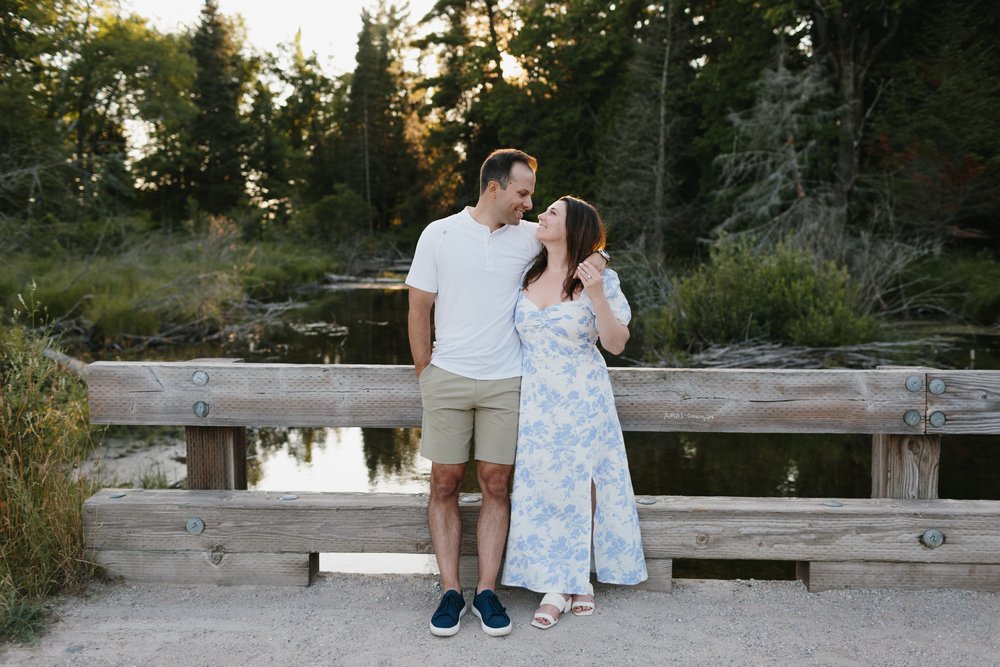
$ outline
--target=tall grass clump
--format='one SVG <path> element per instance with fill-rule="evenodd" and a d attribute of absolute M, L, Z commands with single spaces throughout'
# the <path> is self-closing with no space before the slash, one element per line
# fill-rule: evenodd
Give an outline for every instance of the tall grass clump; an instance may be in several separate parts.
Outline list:
<path fill-rule="evenodd" d="M 669 346 L 677 350 L 694 351 L 716 344 L 761 340 L 805 346 L 835 346 L 872 341 L 878 332 L 877 322 L 866 311 L 856 282 L 851 279 L 846 270 L 829 261 L 818 260 L 808 251 L 781 242 L 765 253 L 757 251 L 747 242 L 724 242 L 715 245 L 708 261 L 678 282 L 666 306 L 650 314 L 649 328 L 656 330 Z"/>
<path fill-rule="evenodd" d="M 0 510 L 0 641 L 31 639 L 44 616 L 44 599 L 49 595 L 81 582 L 92 570 L 83 558 L 82 504 L 96 486 L 76 472 L 94 444 L 87 418 L 85 384 L 75 374 L 43 356 L 44 349 L 54 343 L 51 339 L 13 321 L 9 326 L 0 325 Z"/>

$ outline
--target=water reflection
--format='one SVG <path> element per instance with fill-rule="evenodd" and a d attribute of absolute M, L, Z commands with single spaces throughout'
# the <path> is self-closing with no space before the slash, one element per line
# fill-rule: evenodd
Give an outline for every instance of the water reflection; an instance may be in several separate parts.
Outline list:
<path fill-rule="evenodd" d="M 303 491 L 400 492 L 409 493 L 426 492 L 430 465 L 419 457 L 419 431 L 414 429 L 309 428 L 288 429 L 255 429 L 248 433 L 248 486 L 253 489 L 276 491 Z"/>

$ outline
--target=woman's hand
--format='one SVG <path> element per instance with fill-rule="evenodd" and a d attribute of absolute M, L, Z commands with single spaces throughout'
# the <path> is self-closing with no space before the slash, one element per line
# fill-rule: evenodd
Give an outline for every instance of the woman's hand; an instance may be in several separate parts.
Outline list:
<path fill-rule="evenodd" d="M 603 347 L 612 354 L 618 355 L 623 352 L 630 335 L 628 327 L 620 323 L 612 312 L 611 306 L 604 289 L 603 275 L 590 263 L 589 258 L 577 266 L 574 276 L 580 280 L 593 305 L 599 339 Z"/>
<path fill-rule="evenodd" d="M 602 273 L 592 264 L 588 260 L 584 260 L 576 269 L 574 276 L 581 281 L 585 290 L 592 301 L 600 299 L 606 299 L 604 290 Z"/>

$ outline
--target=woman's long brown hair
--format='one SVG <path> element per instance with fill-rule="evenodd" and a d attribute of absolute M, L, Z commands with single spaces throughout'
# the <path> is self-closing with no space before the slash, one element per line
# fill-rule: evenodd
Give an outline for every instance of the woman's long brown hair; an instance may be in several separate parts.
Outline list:
<path fill-rule="evenodd" d="M 593 253 L 605 246 L 606 238 L 604 226 L 596 209 L 589 203 L 581 199 L 569 195 L 559 198 L 566 206 L 566 231 L 567 253 L 569 260 L 568 272 L 563 284 L 562 300 L 571 300 L 582 288 L 582 282 L 574 276 L 577 266 Z M 548 258 L 547 249 L 543 247 L 532 263 L 525 275 L 523 286 L 525 288 L 540 277 L 547 267 Z"/>

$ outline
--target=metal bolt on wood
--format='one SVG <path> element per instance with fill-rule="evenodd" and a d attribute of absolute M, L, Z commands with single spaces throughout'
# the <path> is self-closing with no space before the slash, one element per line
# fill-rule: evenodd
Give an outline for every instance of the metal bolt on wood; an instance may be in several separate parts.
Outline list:
<path fill-rule="evenodd" d="M 642 505 L 651 505 L 656 503 L 656 498 L 637 498 L 635 503 Z"/>
<path fill-rule="evenodd" d="M 907 390 L 911 392 L 915 392 L 919 391 L 922 385 L 922 381 L 919 376 L 914 375 L 907 377 L 905 382 L 905 386 Z"/>
<path fill-rule="evenodd" d="M 209 405 L 204 401 L 198 401 L 193 404 L 193 411 L 196 416 L 203 418 L 208 416 L 209 412 Z"/>
<path fill-rule="evenodd" d="M 186 525 L 186 531 L 193 535 L 197 535 L 201 534 L 204 530 L 205 526 L 203 521 L 199 518 L 192 518 L 187 520 Z"/>
<path fill-rule="evenodd" d="M 933 379 L 929 384 L 928 388 L 930 392 L 935 395 L 943 394 L 946 389 L 946 383 L 941 379 Z"/>
<path fill-rule="evenodd" d="M 942 531 L 938 529 L 928 529 L 920 536 L 920 541 L 925 547 L 933 549 L 943 545 L 945 541 L 945 537 Z"/>
<path fill-rule="evenodd" d="M 198 370 L 193 373 L 192 377 L 192 381 L 195 385 L 202 386 L 206 385 L 209 381 L 209 377 L 207 373 L 203 370 Z"/>
<path fill-rule="evenodd" d="M 903 419 L 906 424 L 910 426 L 916 426 L 920 423 L 921 419 L 920 413 L 917 410 L 911 409 L 904 413 Z"/>
<path fill-rule="evenodd" d="M 931 413 L 929 420 L 931 425 L 938 428 L 943 426 L 946 423 L 947 419 L 944 413 L 939 411 Z"/>

